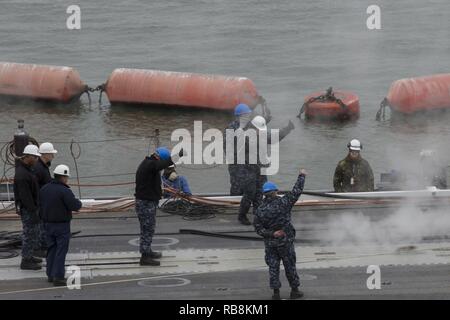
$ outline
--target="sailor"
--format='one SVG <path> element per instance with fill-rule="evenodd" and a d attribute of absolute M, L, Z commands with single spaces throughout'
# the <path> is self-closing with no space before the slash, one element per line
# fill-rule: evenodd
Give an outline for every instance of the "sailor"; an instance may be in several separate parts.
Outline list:
<path fill-rule="evenodd" d="M 39 149 L 40 157 L 36 163 L 33 168 L 34 172 L 38 179 L 39 187 L 42 188 L 45 184 L 49 183 L 52 179 L 49 169 L 51 165 L 51 162 L 54 158 L 57 153 L 52 144 L 48 142 L 45 142 L 40 145 Z"/>
<path fill-rule="evenodd" d="M 423 181 L 424 187 L 430 186 L 434 186 L 440 189 L 447 189 L 447 168 L 440 165 L 437 158 L 435 150 L 422 150 L 420 153 L 420 161 L 422 169 Z"/>
<path fill-rule="evenodd" d="M 262 200 L 262 186 L 267 181 L 267 177 L 265 175 L 261 175 L 261 167 L 267 165 L 263 159 L 260 159 L 260 149 L 263 143 L 267 145 L 274 143 L 277 143 L 283 139 L 294 129 L 294 126 L 290 120 L 286 127 L 280 130 L 278 141 L 272 141 L 270 131 L 267 126 L 266 119 L 263 117 L 258 115 L 253 118 L 250 123 L 246 126 L 245 130 L 255 130 L 256 141 L 252 142 L 249 138 L 245 144 L 245 165 L 238 165 L 239 180 L 242 192 L 242 197 L 239 210 L 238 221 L 242 224 L 247 225 L 251 225 L 247 215 L 252 205 L 254 214 Z M 250 163 L 250 157 L 251 143 L 256 143 L 256 163 Z M 263 131 L 265 134 L 260 135 Z"/>
<path fill-rule="evenodd" d="M 226 140 L 227 134 L 227 130 L 232 130 L 234 131 L 240 128 L 244 129 L 251 120 L 252 118 L 252 111 L 248 105 L 241 103 L 236 106 L 234 111 L 235 119 L 225 128 L 224 133 L 224 151 L 226 152 L 227 145 Z M 239 181 L 239 171 L 238 173 L 239 166 L 237 163 L 237 158 L 236 141 L 233 141 L 234 147 L 233 162 L 228 165 L 228 170 L 230 178 L 230 195 L 235 196 L 242 195 L 242 192 Z"/>
<path fill-rule="evenodd" d="M 140 265 L 159 266 L 160 262 L 156 260 L 162 257 L 162 253 L 158 252 L 152 251 L 151 246 L 155 228 L 156 211 L 159 201 L 162 197 L 161 178 L 161 171 L 174 164 L 171 158 L 171 153 L 166 147 L 159 147 L 151 156 L 147 156 L 141 163 L 138 168 L 136 174 L 136 186 L 135 190 L 136 206 L 136 211 L 140 225 L 140 252 L 141 254 Z M 183 151 L 181 149 L 180 157 Z"/>
<path fill-rule="evenodd" d="M 170 166 L 164 170 L 162 177 L 163 186 L 172 188 L 179 192 L 180 192 L 186 195 L 192 195 L 187 179 L 183 176 L 178 175 L 175 168 L 175 165 Z M 172 193 L 168 192 L 164 192 L 164 197 L 166 198 L 171 197 Z"/>
<path fill-rule="evenodd" d="M 16 209 L 20 216 L 23 225 L 22 238 L 22 259 L 20 268 L 24 270 L 40 270 L 42 259 L 33 257 L 34 251 L 39 249 L 39 225 L 40 221 L 39 212 L 39 187 L 37 179 L 33 173 L 32 168 L 38 160 L 41 155 L 38 151 L 38 147 L 34 145 L 27 145 L 24 149 L 22 157 L 17 160 L 15 169 L 14 184 L 14 196 Z"/>
<path fill-rule="evenodd" d="M 280 262 L 283 261 L 285 272 L 291 288 L 290 299 L 302 298 L 303 294 L 298 288 L 300 283 L 296 268 L 296 254 L 294 244 L 296 232 L 291 222 L 291 210 L 303 191 L 306 173 L 304 169 L 301 169 L 296 182 L 292 190 L 280 198 L 277 193 L 278 188 L 273 182 L 266 182 L 263 187 L 264 199 L 262 203 L 257 209 L 254 220 L 254 226 L 257 233 L 264 238 L 265 248 L 265 262 L 269 266 L 270 284 L 270 288 L 273 289 L 273 299 L 279 300 L 281 284 L 279 277 L 280 267 Z"/>
<path fill-rule="evenodd" d="M 40 157 L 36 163 L 33 167 L 34 174 L 35 174 L 38 180 L 39 188 L 41 188 L 52 180 L 51 174 L 49 169 L 51 165 L 51 162 L 54 158 L 57 152 L 51 143 L 45 142 L 40 145 L 39 149 Z M 46 249 L 47 251 L 45 230 L 42 221 L 39 225 L 39 241 L 40 249 L 36 252 L 36 256 L 43 258 L 47 257 L 46 256 Z"/>
<path fill-rule="evenodd" d="M 48 247 L 46 261 L 46 273 L 48 278 L 48 282 L 53 283 L 54 286 L 66 286 L 65 271 L 65 262 L 67 253 L 69 249 L 69 245 L 71 234 L 71 230 L 70 226 L 72 218 L 72 212 L 80 210 L 82 206 L 81 201 L 75 197 L 67 183 L 70 176 L 70 171 L 68 166 L 61 164 L 54 169 L 54 179 L 40 189 L 40 212 L 44 225 L 47 238 L 47 243 Z"/>
<path fill-rule="evenodd" d="M 369 192 L 374 190 L 374 179 L 372 170 L 368 162 L 362 158 L 360 153 L 362 149 L 362 145 L 359 140 L 354 139 L 349 142 L 347 146 L 349 150 L 348 156 L 339 162 L 335 170 L 333 182 L 335 192 Z"/>

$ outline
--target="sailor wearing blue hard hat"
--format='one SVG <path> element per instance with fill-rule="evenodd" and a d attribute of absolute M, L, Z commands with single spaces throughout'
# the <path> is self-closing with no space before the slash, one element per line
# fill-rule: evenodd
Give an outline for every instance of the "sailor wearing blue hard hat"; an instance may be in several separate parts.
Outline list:
<path fill-rule="evenodd" d="M 226 153 L 227 130 L 233 130 L 233 132 L 238 129 L 241 128 L 241 129 L 245 128 L 252 118 L 252 109 L 248 105 L 243 103 L 239 103 L 234 110 L 235 119 L 225 128 L 224 133 L 224 152 Z M 232 164 L 228 164 L 228 169 L 230 177 L 230 196 L 236 196 L 242 193 L 240 189 L 239 178 L 237 160 L 237 153 L 236 146 L 234 146 L 234 160 Z"/>
<path fill-rule="evenodd" d="M 253 224 L 257 233 L 264 238 L 265 248 L 265 259 L 266 263 L 269 267 L 270 283 L 270 287 L 274 290 L 272 298 L 279 300 L 281 283 L 279 278 L 280 264 L 282 260 L 288 281 L 291 288 L 290 299 L 302 298 L 303 294 L 299 289 L 300 283 L 296 268 L 296 255 L 294 243 L 296 234 L 295 229 L 291 222 L 291 210 L 303 191 L 306 174 L 305 170 L 301 169 L 296 182 L 292 190 L 281 197 L 278 196 L 278 188 L 276 184 L 272 182 L 268 182 L 264 183 L 262 190 L 265 196 L 261 204 L 256 211 Z"/>
<path fill-rule="evenodd" d="M 165 147 L 157 147 L 154 153 L 144 159 L 139 166 L 136 173 L 136 187 L 135 191 L 136 205 L 136 211 L 140 225 L 140 252 L 141 254 L 140 265 L 159 266 L 160 262 L 154 259 L 161 258 L 162 254 L 159 252 L 152 251 L 151 246 L 155 228 L 156 209 L 158 205 L 159 201 L 162 197 L 161 178 L 161 171 L 174 164 L 171 157 L 171 153 L 169 149 Z M 180 150 L 179 157 L 183 156 L 183 150 Z"/>

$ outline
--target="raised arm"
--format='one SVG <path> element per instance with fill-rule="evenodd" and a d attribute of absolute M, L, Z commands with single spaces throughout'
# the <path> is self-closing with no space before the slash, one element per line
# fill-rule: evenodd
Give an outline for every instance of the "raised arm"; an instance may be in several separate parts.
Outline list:
<path fill-rule="evenodd" d="M 281 199 L 282 204 L 287 207 L 290 208 L 296 203 L 301 194 L 303 190 L 305 181 L 306 173 L 304 169 L 302 169 L 292 190 L 284 195 Z"/>
<path fill-rule="evenodd" d="M 167 160 L 158 159 L 160 160 L 154 161 L 155 170 L 156 169 L 158 171 L 162 170 L 174 164 L 171 158 Z"/>
<path fill-rule="evenodd" d="M 288 125 L 285 127 L 279 130 L 279 134 L 278 141 L 277 141 L 273 143 L 277 143 L 284 139 L 294 128 L 293 122 L 289 121 Z M 267 138 L 268 144 L 272 144 L 270 129 L 268 132 L 268 136 Z"/>

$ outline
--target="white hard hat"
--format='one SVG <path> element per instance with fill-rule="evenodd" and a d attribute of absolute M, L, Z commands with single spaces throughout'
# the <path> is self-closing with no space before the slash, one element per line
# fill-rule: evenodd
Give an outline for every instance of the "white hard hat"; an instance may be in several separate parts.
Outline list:
<path fill-rule="evenodd" d="M 56 154 L 57 152 L 58 151 L 54 149 L 53 144 L 52 144 L 48 142 L 44 142 L 46 143 L 42 143 L 39 148 L 39 152 L 42 154 Z"/>
<path fill-rule="evenodd" d="M 53 173 L 58 175 L 70 177 L 70 172 L 69 167 L 63 164 L 60 164 L 62 165 L 58 165 L 54 170 Z"/>
<path fill-rule="evenodd" d="M 251 122 L 257 129 L 262 130 L 267 130 L 266 121 L 262 116 L 255 116 Z"/>
<path fill-rule="evenodd" d="M 37 146 L 35 145 L 27 145 L 24 149 L 23 154 L 26 155 L 30 155 L 40 157 L 41 155 Z"/>
<path fill-rule="evenodd" d="M 362 149 L 362 145 L 360 141 L 356 139 L 354 139 L 350 141 L 347 146 L 350 150 L 359 151 Z"/>

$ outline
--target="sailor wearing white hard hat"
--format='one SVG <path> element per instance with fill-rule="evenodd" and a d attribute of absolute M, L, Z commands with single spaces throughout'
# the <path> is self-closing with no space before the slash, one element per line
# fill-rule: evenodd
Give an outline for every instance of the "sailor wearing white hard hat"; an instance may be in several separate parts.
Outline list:
<path fill-rule="evenodd" d="M 14 196 L 16 209 L 21 218 L 22 224 L 22 259 L 20 268 L 24 270 L 37 270 L 41 269 L 41 265 L 39 264 L 42 260 L 34 257 L 34 251 L 38 249 L 39 231 L 39 225 L 40 221 L 39 212 L 39 187 L 37 179 L 32 170 L 36 162 L 41 155 L 37 146 L 33 145 L 27 145 L 23 151 L 23 155 L 17 159 L 16 163 L 14 181 Z"/>
<path fill-rule="evenodd" d="M 65 262 L 71 234 L 70 229 L 70 225 L 73 211 L 78 211 L 82 205 L 80 200 L 76 198 L 68 185 L 68 180 L 70 176 L 70 171 L 68 165 L 60 164 L 54 170 L 54 179 L 40 190 L 41 210 L 41 217 L 44 223 L 48 247 L 46 260 L 46 272 L 49 282 L 53 282 L 54 286 L 66 286 L 65 273 Z"/>
<path fill-rule="evenodd" d="M 346 145 L 349 150 L 347 157 L 339 162 L 335 170 L 333 182 L 335 192 L 369 192 L 374 190 L 374 179 L 372 170 L 368 162 L 362 158 L 360 153 L 363 148 L 362 143 L 357 139 L 353 139 Z"/>
<path fill-rule="evenodd" d="M 40 156 L 33 168 L 34 173 L 38 180 L 39 188 L 41 188 L 45 185 L 50 182 L 52 178 L 50 172 L 51 161 L 53 160 L 57 152 L 51 142 L 45 142 L 40 145 L 39 150 Z M 35 254 L 39 257 L 44 258 L 46 257 L 46 253 L 47 247 L 46 241 L 45 228 L 41 222 L 39 225 L 39 247 Z"/>

